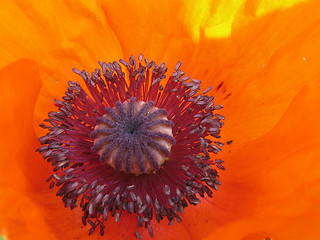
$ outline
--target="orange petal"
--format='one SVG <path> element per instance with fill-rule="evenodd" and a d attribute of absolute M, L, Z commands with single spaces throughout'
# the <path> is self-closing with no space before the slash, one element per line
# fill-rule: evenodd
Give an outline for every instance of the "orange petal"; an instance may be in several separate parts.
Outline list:
<path fill-rule="evenodd" d="M 1 70 L 1 83 L 0 87 L 2 93 L 0 97 L 3 104 L 0 121 L 1 131 L 1 156 L 2 154 L 1 169 L 7 169 L 3 174 L 4 179 L 9 178 L 15 184 L 21 182 L 18 189 L 24 189 L 25 182 L 29 181 L 33 183 L 33 188 L 36 189 L 39 187 L 39 175 L 33 173 L 38 172 L 41 174 L 46 165 L 34 151 L 35 147 L 39 145 L 37 141 L 32 127 L 33 123 L 33 112 L 35 103 L 40 89 L 41 83 L 36 63 L 27 59 L 23 59 L 9 65 Z"/>
<path fill-rule="evenodd" d="M 252 13 L 240 12 L 242 22 L 241 27 L 235 27 L 232 33 L 231 39 L 209 39 L 204 36 L 200 37 L 199 45 L 195 46 L 191 59 L 181 59 L 188 64 L 182 69 L 193 77 L 203 80 L 203 90 L 210 85 L 216 87 L 222 85 L 215 93 L 216 103 L 224 105 L 223 113 L 226 117 L 226 123 L 221 135 L 226 139 L 242 143 L 261 137 L 272 129 L 286 110 L 293 98 L 305 84 L 317 78 L 320 74 L 320 50 L 319 46 L 320 38 L 320 19 L 317 10 L 320 6 L 319 1 L 309 1 L 299 4 L 287 9 L 270 13 L 261 17 L 255 17 L 256 12 Z M 192 51 L 187 49 L 183 51 Z"/>
<path fill-rule="evenodd" d="M 0 68 L 8 63 L 24 57 L 33 59 L 39 64 L 40 74 L 43 79 L 43 87 L 52 93 L 62 94 L 68 81 L 75 77 L 72 68 L 81 68 L 94 69 L 100 59 L 105 59 L 106 56 L 113 58 L 118 57 L 122 52 L 116 37 L 105 18 L 104 13 L 101 9 L 99 2 L 93 1 L 47 1 L 43 2 L 29 0 L 25 1 L 4 1 L 0 13 L 1 18 L 0 25 L 1 44 L 0 55 Z"/>
<path fill-rule="evenodd" d="M 320 200 L 320 164 L 318 160 L 320 156 L 319 143 L 320 124 L 316 124 L 320 121 L 320 112 L 318 108 L 320 101 L 320 82 L 314 82 L 305 87 L 297 94 L 277 125 L 266 135 L 254 141 L 230 147 L 230 153 L 224 152 L 221 157 L 225 159 L 227 171 L 222 176 L 223 186 L 213 200 L 217 209 L 217 219 L 224 216 L 220 226 L 214 230 L 208 239 L 248 239 L 252 240 L 264 238 L 279 239 L 320 239 L 320 232 L 316 226 L 319 220 L 320 212 L 319 204 Z M 218 214 L 223 210 L 223 215 Z"/>
<path fill-rule="evenodd" d="M 24 59 L 11 64 L 0 70 L 0 87 L 1 91 L 0 100 L 2 104 L 0 123 L 1 128 L 0 143 L 0 169 L 2 169 L 0 184 L 1 188 L 0 209 L 1 213 L 0 220 L 0 226 L 5 229 L 8 239 L 45 239 L 48 232 L 37 203 L 24 193 L 33 191 L 37 192 L 42 190 L 44 186 L 43 181 L 43 176 L 47 174 L 46 169 L 46 165 L 35 152 L 35 148 L 38 144 L 33 130 L 33 108 L 41 85 L 41 81 L 38 74 L 38 67 L 32 60 Z"/>

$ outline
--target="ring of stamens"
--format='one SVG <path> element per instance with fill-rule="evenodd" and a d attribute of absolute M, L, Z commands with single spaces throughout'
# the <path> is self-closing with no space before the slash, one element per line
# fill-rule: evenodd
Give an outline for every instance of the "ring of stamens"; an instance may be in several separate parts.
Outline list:
<path fill-rule="evenodd" d="M 105 109 L 106 114 L 96 119 L 97 124 L 90 136 L 94 139 L 93 151 L 97 152 L 100 157 L 100 161 L 108 164 L 116 170 L 138 175 L 152 172 L 158 170 L 164 163 L 168 159 L 172 145 L 176 143 L 172 133 L 173 122 L 168 120 L 166 116 L 168 111 L 155 107 L 153 101 L 144 102 L 135 100 L 137 99 L 133 97 L 128 101 L 123 102 L 117 101 L 114 108 L 109 107 Z"/>
<path fill-rule="evenodd" d="M 99 62 L 102 72 L 98 68 L 90 75 L 87 71 L 72 70 L 83 78 L 90 94 L 77 82 L 70 82 L 66 95 L 62 97 L 63 101 L 55 100 L 55 104 L 59 107 L 59 111 L 50 111 L 47 118 L 40 126 L 50 132 L 38 139 L 42 146 L 36 150 L 53 166 L 54 173 L 47 180 L 50 188 L 58 187 L 57 196 L 61 197 L 66 207 L 73 209 L 79 206 L 83 210 L 82 223 L 90 227 L 89 236 L 100 227 L 100 236 L 104 235 L 105 224 L 110 214 L 118 223 L 123 212 L 135 215 L 137 220 L 136 238 L 142 239 L 138 229 L 142 227 L 148 228 L 149 236 L 153 237 L 152 224 L 167 218 L 171 226 L 175 220 L 180 224 L 185 207 L 192 205 L 198 205 L 204 197 L 213 197 L 213 193 L 222 184 L 219 180 L 219 170 L 225 170 L 222 159 L 212 159 L 210 152 L 216 154 L 222 150 L 223 143 L 215 139 L 219 139 L 224 117 L 215 112 L 224 106 L 213 103 L 214 96 L 206 95 L 213 87 L 210 87 L 199 94 L 200 80 L 192 79 L 179 69 L 181 62 L 177 64 L 172 74 L 163 85 L 162 79 L 166 78 L 167 67 L 162 62 L 160 66 L 140 55 L 137 62 L 132 55 L 127 62 L 121 59 L 118 61 L 126 68 L 128 75 L 124 72 L 118 62 Z M 133 124 L 135 118 L 143 122 L 138 130 L 149 130 L 153 136 L 137 134 L 137 125 L 125 125 L 129 118 Z M 118 140 L 134 133 L 139 137 L 127 137 L 127 143 Z M 161 155 L 153 166 L 151 159 L 157 154 Z M 142 157 L 138 158 L 140 148 Z M 164 146 L 163 152 L 158 145 Z M 162 167 L 159 171 L 151 171 Z M 93 141 L 87 138 L 91 135 Z M 156 109 L 152 101 L 156 102 Z M 104 136 L 105 140 L 99 143 Z"/>

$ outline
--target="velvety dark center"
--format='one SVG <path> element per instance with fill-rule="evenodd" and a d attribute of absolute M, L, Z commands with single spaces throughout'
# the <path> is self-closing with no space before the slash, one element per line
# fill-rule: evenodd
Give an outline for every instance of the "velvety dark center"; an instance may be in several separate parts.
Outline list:
<path fill-rule="evenodd" d="M 141 125 L 142 124 L 135 121 L 129 121 L 124 125 L 124 129 L 123 129 L 125 133 L 127 133 L 131 135 L 136 135 L 138 133 L 141 126 Z"/>

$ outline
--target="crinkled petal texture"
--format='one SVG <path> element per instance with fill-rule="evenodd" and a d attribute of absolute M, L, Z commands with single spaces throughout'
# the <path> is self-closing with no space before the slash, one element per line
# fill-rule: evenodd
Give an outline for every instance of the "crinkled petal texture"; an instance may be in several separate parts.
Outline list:
<path fill-rule="evenodd" d="M 77 80 L 70 70 L 74 67 L 80 69 L 94 70 L 97 60 L 112 61 L 142 52 L 145 56 L 158 62 L 163 61 L 172 69 L 179 59 L 183 62 L 181 69 L 193 77 L 204 81 L 204 89 L 211 85 L 215 88 L 216 103 L 225 105 L 224 114 L 227 118 L 222 134 L 225 141 L 233 140 L 219 157 L 225 160 L 227 170 L 221 176 L 222 186 L 212 200 L 204 200 L 199 206 L 186 209 L 182 223 L 168 226 L 164 222 L 154 227 L 155 239 L 244 239 L 248 240 L 265 239 L 320 239 L 319 225 L 320 205 L 319 119 L 320 89 L 320 18 L 318 12 L 320 5 L 318 1 L 302 1 L 289 7 L 265 12 L 258 8 L 268 1 L 247 1 L 238 3 L 231 26 L 232 34 L 224 38 L 211 38 L 215 24 L 214 15 L 224 8 L 225 1 L 201 1 L 202 7 L 194 7 L 193 1 L 162 1 L 152 4 L 148 2 L 81 1 L 73 2 L 5 1 L 1 11 L 0 31 L 1 35 L 0 60 L 1 118 L 1 161 L 0 234 L 5 234 L 10 239 L 100 239 L 97 235 L 87 237 L 88 228 L 81 228 L 81 213 L 76 209 L 72 211 L 64 208 L 60 199 L 47 189 L 46 178 L 51 175 L 50 167 L 34 151 L 39 145 L 36 140 L 39 129 L 32 126 L 41 122 L 52 108 L 53 99 L 63 95 L 68 80 Z M 119 223 L 110 220 L 106 226 L 104 239 L 134 239 L 135 219 L 123 216 Z"/>

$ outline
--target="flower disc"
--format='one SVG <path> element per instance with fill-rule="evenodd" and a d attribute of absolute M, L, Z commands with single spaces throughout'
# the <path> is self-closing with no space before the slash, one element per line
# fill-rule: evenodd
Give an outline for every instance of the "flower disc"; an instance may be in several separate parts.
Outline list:
<path fill-rule="evenodd" d="M 74 69 L 85 81 L 87 91 L 78 82 L 69 82 L 69 87 L 62 99 L 54 101 L 60 110 L 49 112 L 49 116 L 41 126 L 49 131 L 45 136 L 38 138 L 42 146 L 38 150 L 48 162 L 52 164 L 54 173 L 49 178 L 51 188 L 58 186 L 57 196 L 61 196 L 66 207 L 75 208 L 79 205 L 83 212 L 82 221 L 84 225 L 91 225 L 90 235 L 100 226 L 100 235 L 104 234 L 105 223 L 110 213 L 118 223 L 123 211 L 136 215 L 138 228 L 144 226 L 152 237 L 151 221 L 159 222 L 164 218 L 169 219 L 169 226 L 175 221 L 181 222 L 181 215 L 189 204 L 197 206 L 205 196 L 211 197 L 220 184 L 218 170 L 225 170 L 220 159 L 212 159 L 210 153 L 218 153 L 224 144 L 218 141 L 224 117 L 216 113 L 222 106 L 213 104 L 213 96 L 206 95 L 210 88 L 198 94 L 201 82 L 184 75 L 180 69 L 181 61 L 176 65 L 174 73 L 167 79 L 165 86 L 161 84 L 167 70 L 164 63 L 157 65 L 140 55 L 137 62 L 131 55 L 129 62 L 118 60 L 126 69 L 126 74 L 118 62 L 108 63 L 99 62 L 102 70 L 97 69 L 90 76 L 88 72 Z M 140 232 L 136 231 L 136 237 L 141 238 Z"/>

